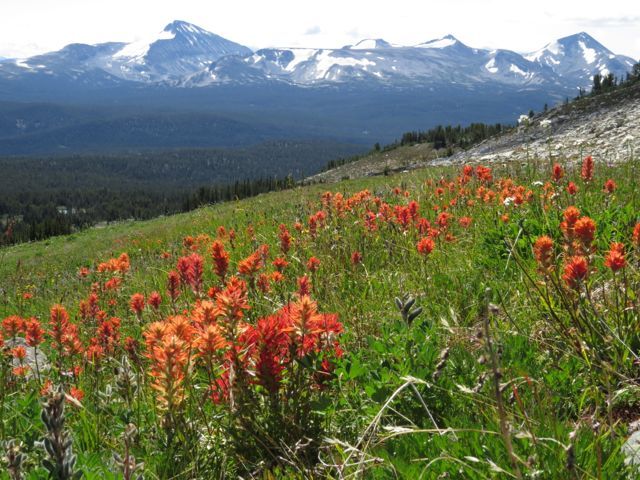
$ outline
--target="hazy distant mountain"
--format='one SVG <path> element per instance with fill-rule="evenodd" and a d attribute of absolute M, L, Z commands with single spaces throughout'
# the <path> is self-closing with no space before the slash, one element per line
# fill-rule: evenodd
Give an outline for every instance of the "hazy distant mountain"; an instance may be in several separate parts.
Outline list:
<path fill-rule="evenodd" d="M 381 39 L 367 39 L 339 49 L 272 48 L 255 51 L 185 22 L 176 21 L 168 25 L 155 37 L 127 44 L 116 42 L 93 45 L 72 44 L 59 51 L 4 63 L 0 68 L 0 78 L 17 80 L 40 75 L 44 83 L 47 78 L 62 78 L 86 84 L 94 81 L 98 86 L 125 81 L 147 84 L 161 84 L 185 87 L 199 87 L 225 83 L 241 84 L 276 81 L 305 86 L 322 84 L 370 81 L 390 85 L 454 83 L 471 86 L 482 83 L 499 83 L 526 89 L 533 86 L 572 90 L 588 87 L 595 73 L 623 75 L 633 66 L 633 59 L 615 54 L 584 32 L 551 42 L 539 51 L 524 55 L 508 50 L 491 50 L 472 48 L 450 35 L 411 46 L 396 45 Z"/>
<path fill-rule="evenodd" d="M 616 55 L 584 32 L 556 40 L 538 51 L 523 55 L 510 50 L 489 50 L 470 47 L 451 35 L 409 46 L 397 45 L 382 39 L 368 39 L 336 49 L 268 48 L 255 51 L 186 22 L 174 21 L 153 37 L 131 43 L 111 42 L 94 45 L 72 44 L 57 51 L 22 59 L 0 61 L 0 103 L 0 136 L 0 153 L 62 151 L 93 145 L 95 150 L 110 148 L 137 148 L 150 145 L 203 146 L 234 145 L 274 138 L 326 138 L 367 143 L 392 140 L 406 130 L 427 128 L 439 123 L 508 122 L 525 112 L 575 96 L 579 88 L 589 88 L 595 73 L 624 76 L 635 64 L 632 58 Z"/>

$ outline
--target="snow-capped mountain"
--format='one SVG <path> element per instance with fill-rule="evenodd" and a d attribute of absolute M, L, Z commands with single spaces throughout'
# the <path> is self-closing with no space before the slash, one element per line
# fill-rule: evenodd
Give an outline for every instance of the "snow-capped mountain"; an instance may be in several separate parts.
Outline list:
<path fill-rule="evenodd" d="M 128 80 L 145 81 L 161 81 L 181 78 L 208 67 L 212 62 L 229 55 L 237 55 L 242 56 L 249 55 L 253 52 L 246 47 L 209 32 L 201 28 L 183 21 L 175 21 L 168 25 L 156 37 L 128 44 L 108 58 L 104 59 L 104 69 L 114 75 Z"/>
<path fill-rule="evenodd" d="M 471 48 L 451 35 L 410 46 L 396 45 L 382 39 L 367 39 L 338 49 L 279 48 L 262 49 L 244 58 L 224 57 L 197 74 L 183 79 L 180 86 L 197 87 L 226 83 L 243 83 L 261 81 L 277 81 L 308 86 L 330 83 L 345 83 L 367 80 L 390 85 L 405 85 L 413 83 L 453 83 L 471 86 L 481 83 L 496 83 L 525 89 L 546 86 L 572 93 L 581 87 L 588 88 L 595 73 L 613 73 L 621 78 L 635 63 L 631 58 L 616 55 L 586 34 L 582 33 L 552 42 L 540 51 L 525 55 L 508 50 L 491 50 Z"/>
<path fill-rule="evenodd" d="M 470 48 L 451 35 L 412 46 L 394 45 L 382 39 L 365 40 L 339 49 L 309 49 L 301 48 L 279 49 L 262 49 L 243 59 L 225 57 L 212 64 L 207 70 L 185 80 L 183 86 L 200 86 L 222 83 L 263 80 L 267 79 L 302 85 L 315 85 L 330 82 L 344 83 L 356 80 L 369 80 L 387 84 L 405 84 L 415 82 L 446 82 L 470 85 L 480 82 L 495 82 L 525 86 L 548 82 L 554 75 L 548 68 L 527 60 L 517 53 L 504 50 L 492 51 Z"/>
<path fill-rule="evenodd" d="M 58 51 L 25 59 L 0 62 L 0 82 L 29 80 L 32 86 L 52 78 L 98 88 L 125 83 L 142 86 L 151 84 L 187 88 L 232 84 L 242 85 L 273 82 L 310 87 L 331 84 L 374 84 L 394 87 L 460 85 L 472 89 L 480 85 L 496 85 L 520 90 L 543 89 L 560 96 L 572 94 L 579 88 L 589 88 L 594 73 L 611 74 L 621 77 L 630 70 L 634 62 L 632 58 L 616 55 L 584 32 L 554 41 L 538 51 L 524 55 L 508 50 L 488 50 L 469 47 L 451 35 L 410 46 L 397 45 L 382 39 L 368 39 L 336 49 L 284 48 L 268 48 L 255 51 L 186 22 L 174 21 L 152 38 L 130 43 L 114 42 L 95 45 L 71 44 Z"/>
<path fill-rule="evenodd" d="M 95 45 L 71 44 L 58 51 L 3 63 L 0 72 L 0 77 L 17 77 L 37 74 L 74 79 L 99 76 L 117 83 L 118 80 L 152 83 L 176 80 L 193 74 L 206 68 L 213 62 L 224 56 L 233 55 L 245 56 L 253 53 L 250 49 L 184 21 L 174 21 L 153 37 L 130 43 L 114 42 Z"/>
<path fill-rule="evenodd" d="M 527 60 L 537 63 L 542 66 L 548 67 L 561 78 L 579 87 L 590 88 L 594 74 L 599 73 L 604 76 L 612 73 L 617 76 L 621 76 L 630 70 L 635 62 L 632 58 L 614 54 L 600 43 L 585 32 L 561 38 L 548 44 L 540 50 L 524 55 Z"/>

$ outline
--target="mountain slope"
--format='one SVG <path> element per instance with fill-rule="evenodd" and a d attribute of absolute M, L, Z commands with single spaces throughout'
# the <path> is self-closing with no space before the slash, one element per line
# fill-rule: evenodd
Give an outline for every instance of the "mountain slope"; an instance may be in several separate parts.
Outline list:
<path fill-rule="evenodd" d="M 611 92 L 581 99 L 535 116 L 527 126 L 521 126 L 489 139 L 465 151 L 460 151 L 447 157 L 445 148 L 439 151 L 433 150 L 431 144 L 416 144 L 370 154 L 361 159 L 312 176 L 308 180 L 314 182 L 334 182 L 346 178 L 355 178 L 379 175 L 390 171 L 411 170 L 430 166 L 459 164 L 469 162 L 493 163 L 516 162 L 527 162 L 532 159 L 550 159 L 560 161 L 576 161 L 589 154 L 611 161 L 617 161 L 628 158 L 629 152 L 640 151 L 640 81 L 620 87 Z"/>

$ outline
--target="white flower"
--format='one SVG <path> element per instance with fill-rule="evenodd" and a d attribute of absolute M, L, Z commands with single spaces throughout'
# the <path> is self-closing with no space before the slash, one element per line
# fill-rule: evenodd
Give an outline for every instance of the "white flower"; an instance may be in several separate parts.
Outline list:
<path fill-rule="evenodd" d="M 530 120 L 528 115 L 523 114 L 518 117 L 518 124 L 521 125 L 529 125 Z"/>
<path fill-rule="evenodd" d="M 503 202 L 503 205 L 508 207 L 509 206 L 512 204 L 515 199 L 514 197 L 506 197 Z"/>
<path fill-rule="evenodd" d="M 545 184 L 541 181 L 534 181 L 532 184 L 532 186 L 542 186 Z"/>

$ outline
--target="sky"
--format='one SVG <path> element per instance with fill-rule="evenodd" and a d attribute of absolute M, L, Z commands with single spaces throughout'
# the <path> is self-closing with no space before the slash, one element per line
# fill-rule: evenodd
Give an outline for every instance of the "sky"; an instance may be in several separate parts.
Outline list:
<path fill-rule="evenodd" d="M 413 45 L 451 33 L 468 46 L 480 48 L 504 48 L 523 53 L 538 50 L 552 40 L 583 31 L 587 32 L 615 53 L 640 58 L 640 0 L 582 0 L 578 1 L 546 0 L 519 1 L 513 0 L 321 0 L 232 0 L 0 0 L 0 57 L 22 57 L 59 49 L 70 43 L 96 43 L 108 41 L 130 42 L 152 36 L 173 20 L 184 20 L 253 49 L 271 47 L 313 47 L 336 48 L 367 38 L 382 38 L 392 43 Z"/>

